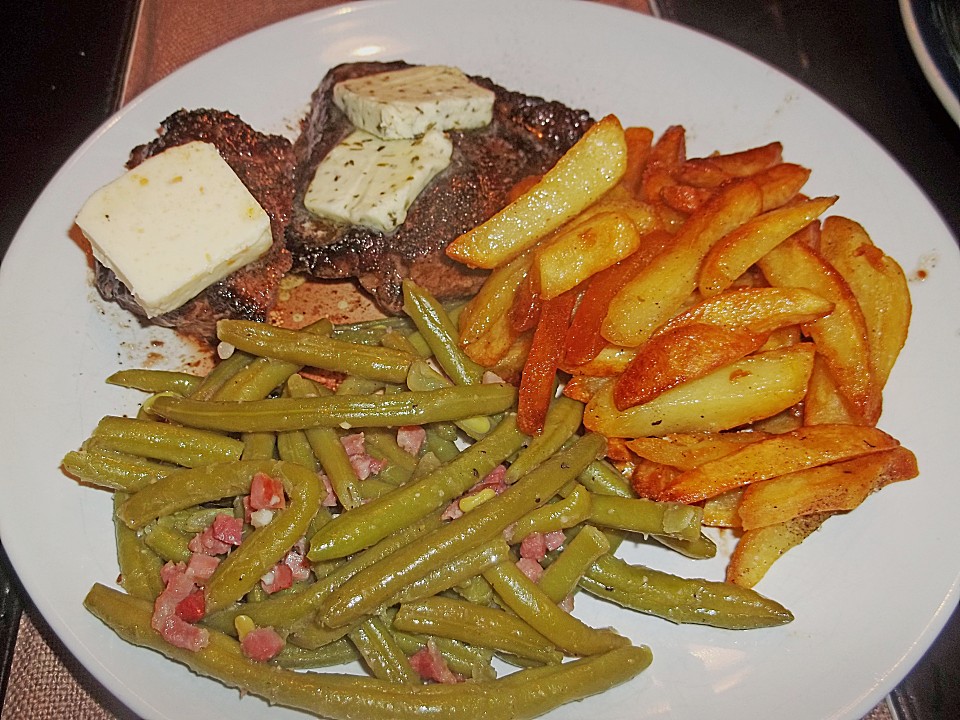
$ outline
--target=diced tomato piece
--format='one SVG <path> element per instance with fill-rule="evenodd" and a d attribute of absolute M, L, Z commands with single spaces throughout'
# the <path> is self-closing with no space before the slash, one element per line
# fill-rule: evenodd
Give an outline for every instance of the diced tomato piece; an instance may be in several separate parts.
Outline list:
<path fill-rule="evenodd" d="M 188 623 L 195 623 L 201 620 L 205 614 L 205 596 L 202 590 L 199 589 L 194 591 L 184 599 L 177 604 L 175 611 L 176 615 Z"/>
<path fill-rule="evenodd" d="M 261 472 L 254 475 L 251 484 L 249 502 L 252 510 L 271 509 L 281 509 L 285 507 L 285 498 L 283 485 L 281 481 Z"/>

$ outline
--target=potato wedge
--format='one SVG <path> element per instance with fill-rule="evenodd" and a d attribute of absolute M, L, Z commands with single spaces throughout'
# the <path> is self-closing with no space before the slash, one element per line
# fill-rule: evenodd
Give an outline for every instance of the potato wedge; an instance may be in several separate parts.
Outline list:
<path fill-rule="evenodd" d="M 728 328 L 744 328 L 757 333 L 768 333 L 784 327 L 807 323 L 829 314 L 834 308 L 834 303 L 809 290 L 802 288 L 765 287 L 761 288 L 748 287 L 732 289 L 704 300 L 670 319 L 658 332 L 665 332 L 693 323 L 706 323 Z"/>
<path fill-rule="evenodd" d="M 740 528 L 742 525 L 738 511 L 741 498 L 745 490 L 740 488 L 722 494 L 706 500 L 703 504 L 703 525 L 711 527 Z"/>
<path fill-rule="evenodd" d="M 462 346 L 467 347 L 473 343 L 508 313 L 513 305 L 515 294 L 533 262 L 532 253 L 525 253 L 490 274 L 476 295 L 466 304 L 459 317 L 459 327 Z"/>
<path fill-rule="evenodd" d="M 566 230 L 536 251 L 533 271 L 538 274 L 541 299 L 549 300 L 575 287 L 597 273 L 613 265 L 635 252 L 641 244 L 641 231 L 627 215 L 621 212 L 613 211 L 596 214 Z M 656 217 L 650 210 L 650 226 L 654 223 Z"/>
<path fill-rule="evenodd" d="M 683 432 L 702 432 L 727 430 L 779 412 L 795 404 L 803 397 L 813 362 L 814 349 L 811 343 L 802 343 L 792 347 L 752 355 L 699 379 L 686 383 L 664 393 L 649 403 L 618 411 L 613 400 L 613 381 L 607 381 L 590 400 L 584 413 L 584 424 L 589 429 L 608 436 L 636 438 Z"/>
<path fill-rule="evenodd" d="M 632 197 L 639 198 L 639 186 L 652 149 L 654 133 L 651 129 L 644 127 L 628 127 L 623 130 L 627 149 L 627 167 L 620 182 L 630 193 Z"/>
<path fill-rule="evenodd" d="M 818 253 L 806 245 L 792 239 L 778 245 L 757 263 L 772 286 L 781 287 L 804 287 L 834 303 L 836 308 L 828 315 L 803 325 L 804 331 L 814 339 L 847 403 L 863 424 L 875 424 L 879 417 L 882 403 L 881 389 L 875 378 L 865 318 L 857 300 L 844 278 Z"/>
<path fill-rule="evenodd" d="M 658 437 L 637 438 L 627 441 L 627 447 L 639 457 L 653 462 L 672 466 L 681 470 L 690 470 L 704 463 L 727 455 L 747 445 L 769 437 L 766 433 L 744 432 L 731 432 L 729 433 L 676 433 Z"/>
<path fill-rule="evenodd" d="M 833 513 L 826 512 L 796 518 L 782 523 L 744 532 L 740 538 L 728 564 L 726 575 L 726 581 L 743 587 L 752 588 L 760 581 L 775 561 L 792 548 L 798 545 L 821 526 Z"/>
<path fill-rule="evenodd" d="M 710 162 L 725 172 L 736 177 L 746 177 L 768 169 L 782 162 L 782 143 L 775 141 L 762 146 L 755 147 L 740 151 L 722 154 L 718 153 L 707 157 Z"/>
<path fill-rule="evenodd" d="M 770 250 L 814 221 L 836 202 L 837 196 L 816 198 L 778 208 L 759 215 L 727 235 L 712 247 L 706 257 L 700 271 L 699 288 L 703 297 L 710 297 L 730 287 L 736 279 Z"/>
<path fill-rule="evenodd" d="M 796 517 L 830 511 L 835 512 L 853 510 L 863 502 L 869 494 L 893 482 L 910 479 L 918 475 L 916 456 L 906 448 L 897 447 L 892 449 L 845 461 L 792 473 L 750 485 L 744 491 L 738 511 L 744 529 L 748 530 L 784 522 Z"/>
<path fill-rule="evenodd" d="M 469 266 L 491 269 L 506 263 L 587 208 L 620 180 L 627 168 L 627 148 L 622 126 L 615 116 L 609 115 L 594 124 L 574 146 L 531 189 L 485 222 L 454 240 L 447 248 L 448 256 Z"/>
<path fill-rule="evenodd" d="M 858 420 L 855 414 L 851 412 L 844 400 L 823 357 L 818 354 L 815 358 L 807 393 L 803 403 L 803 425 L 810 425 L 838 423 L 856 424 Z"/>
<path fill-rule="evenodd" d="M 657 335 L 640 347 L 636 356 L 614 384 L 613 396 L 617 408 L 621 411 L 633 406 L 651 401 L 664 392 L 681 384 L 704 376 L 717 369 L 734 362 L 759 349 L 767 337 L 742 328 L 731 329 L 702 323 L 691 323 Z"/>
<path fill-rule="evenodd" d="M 591 361 L 578 365 L 569 365 L 562 357 L 559 364 L 560 369 L 572 375 L 583 375 L 597 377 L 611 377 L 619 375 L 625 371 L 637 354 L 637 348 L 624 348 L 607 344 L 600 351 Z"/>
<path fill-rule="evenodd" d="M 897 447 L 899 442 L 889 435 L 873 427 L 850 425 L 817 425 L 774 436 L 747 446 L 735 452 L 685 472 L 661 495 L 660 500 L 687 503 L 695 503 L 733 489 L 801 470 L 870 454 Z"/>
<path fill-rule="evenodd" d="M 821 234 L 821 253 L 847 281 L 863 312 L 866 322 L 876 380 L 881 389 L 885 385 L 891 370 L 906 340 L 912 309 L 908 285 L 902 269 L 896 261 L 877 248 L 861 225 L 846 218 L 835 216 L 825 219 Z"/>
<path fill-rule="evenodd" d="M 781 163 L 753 175 L 751 179 L 760 187 L 762 195 L 762 211 L 766 212 L 782 206 L 794 198 L 809 178 L 810 170 L 801 166 L 790 163 Z"/>
<path fill-rule="evenodd" d="M 621 289 L 612 300 L 601 330 L 604 337 L 614 344 L 625 346 L 636 346 L 648 339 L 657 328 L 681 309 L 695 288 L 701 262 L 714 243 L 731 231 L 759 213 L 761 202 L 760 189 L 748 180 L 731 182 L 683 224 L 676 236 L 673 244 L 652 260 L 650 264 Z"/>
<path fill-rule="evenodd" d="M 674 481 L 680 471 L 673 467 L 642 459 L 635 464 L 631 475 L 630 482 L 634 491 L 639 498 L 654 499 L 668 486 Z"/>

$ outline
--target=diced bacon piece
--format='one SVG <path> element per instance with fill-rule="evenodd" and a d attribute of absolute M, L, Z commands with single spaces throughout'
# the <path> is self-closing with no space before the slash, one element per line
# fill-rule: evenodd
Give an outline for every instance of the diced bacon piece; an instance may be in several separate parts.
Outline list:
<path fill-rule="evenodd" d="M 544 534 L 539 532 L 529 533 L 522 541 L 519 550 L 521 558 L 528 558 L 538 562 L 546 556 L 547 546 Z"/>
<path fill-rule="evenodd" d="M 250 495 L 250 505 L 253 510 L 272 509 L 283 509 L 285 505 L 284 489 L 281 481 L 262 472 L 255 474 L 251 482 Z"/>
<path fill-rule="evenodd" d="M 293 571 L 289 566 L 281 562 L 276 565 L 265 575 L 261 579 L 261 585 L 268 595 L 293 586 Z"/>
<path fill-rule="evenodd" d="M 206 629 L 187 622 L 176 615 L 167 618 L 158 630 L 164 639 L 172 645 L 195 652 L 207 646 L 209 639 L 209 635 Z"/>
<path fill-rule="evenodd" d="M 447 521 L 454 520 L 460 517 L 464 514 L 459 505 L 459 500 L 455 500 L 451 503 L 450 503 L 441 515 L 441 520 Z"/>
<path fill-rule="evenodd" d="M 282 563 L 291 569 L 292 575 L 294 581 L 300 581 L 309 579 L 311 564 L 303 552 L 295 548 L 289 551 L 285 556 Z"/>
<path fill-rule="evenodd" d="M 243 523 L 241 519 L 225 514 L 218 514 L 215 517 L 211 526 L 214 538 L 229 545 L 236 546 L 240 545 L 242 541 L 242 533 Z"/>
<path fill-rule="evenodd" d="M 450 670 L 445 659 L 439 651 L 432 639 L 428 639 L 427 644 L 416 653 L 409 657 L 410 666 L 425 680 L 441 683 L 453 683 L 462 682 L 463 678 Z"/>
<path fill-rule="evenodd" d="M 558 605 L 561 609 L 568 613 L 572 613 L 574 608 L 574 597 L 572 594 L 568 594 Z"/>
<path fill-rule="evenodd" d="M 516 565 L 532 582 L 537 583 L 540 579 L 544 572 L 542 566 L 535 560 L 531 558 L 521 557 L 521 559 L 517 561 Z"/>
<path fill-rule="evenodd" d="M 562 547 L 566 540 L 565 533 L 561 530 L 547 532 L 544 536 L 547 552 L 552 551 Z"/>
<path fill-rule="evenodd" d="M 505 482 L 506 466 L 502 465 L 498 465 L 480 481 L 471 487 L 462 497 L 466 497 L 478 494 L 488 488 L 493 489 L 497 496 L 508 488 Z M 446 509 L 440 518 L 443 520 L 453 520 L 458 518 L 463 515 L 463 511 L 459 504 L 459 499 L 452 502 Z"/>
<path fill-rule="evenodd" d="M 342 436 L 340 439 L 342 444 L 348 455 L 352 455 L 365 454 L 365 439 L 364 434 L 361 432 Z"/>
<path fill-rule="evenodd" d="M 232 546 L 215 538 L 212 526 L 208 526 L 204 531 L 195 535 L 188 544 L 188 548 L 194 553 L 210 555 L 218 555 L 228 553 Z"/>
<path fill-rule="evenodd" d="M 178 614 L 178 606 L 197 591 L 197 586 L 187 571 L 187 566 L 183 563 L 168 562 L 160 572 L 166 586 L 155 601 L 153 614 L 151 618 L 151 625 L 168 642 L 178 647 L 195 651 L 205 646 L 209 640 L 207 630 L 192 625 Z"/>
<path fill-rule="evenodd" d="M 351 464 L 358 479 L 362 480 L 380 472 L 386 466 L 386 462 L 372 457 L 365 451 L 365 439 L 363 433 L 354 433 L 341 437 L 341 442 L 348 455 Z"/>
<path fill-rule="evenodd" d="M 170 584 L 173 580 L 181 575 L 183 575 L 186 570 L 186 564 L 182 562 L 176 563 L 172 561 L 168 561 L 161 569 L 161 578 L 165 586 L 166 585 Z"/>
<path fill-rule="evenodd" d="M 199 585 L 201 585 L 212 576 L 221 561 L 216 557 L 198 553 L 193 553 L 186 567 L 186 575 Z"/>
<path fill-rule="evenodd" d="M 402 449 L 413 456 L 417 456 L 426 438 L 426 433 L 424 427 L 412 425 L 410 426 L 401 426 L 397 431 L 397 443 Z"/>
<path fill-rule="evenodd" d="M 181 619 L 189 623 L 195 623 L 200 621 L 205 615 L 205 596 L 202 590 L 197 589 L 178 603 L 175 610 L 175 614 Z"/>
<path fill-rule="evenodd" d="M 266 662 L 272 659 L 283 649 L 285 642 L 281 636 L 271 627 L 256 628 L 246 633 L 241 642 L 241 650 L 245 656 L 257 662 Z"/>
<path fill-rule="evenodd" d="M 337 507 L 338 501 L 332 485 L 328 477 L 325 473 L 321 472 L 318 474 L 326 493 L 321 503 L 325 507 Z"/>

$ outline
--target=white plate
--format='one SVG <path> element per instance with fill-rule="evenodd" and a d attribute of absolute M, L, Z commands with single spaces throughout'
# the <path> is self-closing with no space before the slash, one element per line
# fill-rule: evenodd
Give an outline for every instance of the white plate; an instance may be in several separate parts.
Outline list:
<path fill-rule="evenodd" d="M 956 123 L 960 124 L 960 13 L 954 0 L 900 0 L 900 10 L 904 27 L 915 56 L 925 76 L 943 105 Z"/>
<path fill-rule="evenodd" d="M 836 518 L 776 565 L 758 588 L 794 610 L 796 622 L 781 628 L 743 633 L 672 624 L 583 599 L 577 613 L 592 623 L 612 625 L 655 650 L 653 667 L 624 687 L 554 713 L 553 718 L 695 718 L 859 718 L 904 676 L 934 638 L 957 603 L 956 507 L 960 506 L 956 359 L 960 354 L 960 257 L 950 234 L 922 193 L 884 151 L 840 113 L 788 78 L 736 50 L 666 22 L 600 5 L 552 0 L 489 0 L 459 4 L 444 0 L 415 0 L 407 2 L 368 2 L 322 11 L 269 27 L 217 50 L 167 78 L 112 118 L 80 148 L 45 190 L 16 237 L 0 271 L 0 329 L 5 411 L 0 422 L 4 464 L 0 525 L 4 545 L 31 598 L 66 645 L 107 689 L 148 718 L 225 717 L 300 717 L 199 678 L 154 654 L 126 645 L 80 607 L 93 582 L 112 583 L 116 576 L 108 494 L 78 486 L 58 471 L 59 458 L 82 442 L 103 414 L 130 412 L 140 397 L 105 386 L 101 380 L 116 369 L 162 356 L 161 363 L 177 365 L 183 352 L 169 335 L 143 329 L 94 297 L 83 256 L 67 236 L 75 213 L 90 192 L 119 173 L 129 148 L 151 137 L 160 119 L 180 107 L 213 107 L 232 110 L 260 129 L 289 132 L 325 70 L 338 61 L 377 58 L 455 64 L 472 73 L 487 74 L 508 87 L 543 95 L 661 131 L 670 124 L 686 125 L 691 154 L 740 149 L 780 139 L 788 159 L 813 168 L 808 193 L 841 195 L 834 211 L 859 220 L 912 277 L 915 317 L 907 347 L 890 381 L 881 425 L 919 455 L 921 478 L 887 487 L 846 518 Z M 699 564 L 647 548 L 632 557 L 681 574 L 722 578 L 723 559 Z"/>

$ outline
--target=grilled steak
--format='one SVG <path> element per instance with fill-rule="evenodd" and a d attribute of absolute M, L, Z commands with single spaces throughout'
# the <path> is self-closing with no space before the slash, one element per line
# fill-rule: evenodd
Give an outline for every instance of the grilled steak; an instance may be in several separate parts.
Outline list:
<path fill-rule="evenodd" d="M 290 217 L 293 192 L 293 145 L 284 137 L 258 133 L 234 114 L 216 110 L 200 109 L 191 111 L 179 110 L 163 121 L 158 138 L 132 150 L 127 166 L 131 168 L 168 148 L 199 140 L 212 143 L 269 216 L 274 243 L 263 256 L 211 286 L 179 308 L 151 319 L 152 323 L 174 328 L 183 333 L 207 339 L 215 338 L 217 320 L 227 318 L 239 318 L 264 321 L 276 301 L 280 281 L 291 266 L 291 258 L 285 247 L 284 231 Z M 95 268 L 95 283 L 104 299 L 115 301 L 128 310 L 142 317 L 145 313 L 112 271 L 97 262 Z"/>
<path fill-rule="evenodd" d="M 313 215 L 303 206 L 303 197 L 321 160 L 354 128 L 332 99 L 333 86 L 342 80 L 409 67 L 405 62 L 344 64 L 331 69 L 313 94 L 309 113 L 302 122 L 301 133 L 294 146 L 297 162 L 293 216 L 287 230 L 287 246 L 293 256 L 293 270 L 319 278 L 355 277 L 384 310 L 399 314 L 402 304 L 401 281 L 408 276 L 443 299 L 467 296 L 476 291 L 487 273 L 470 269 L 448 259 L 443 250 L 459 235 L 487 219 L 506 204 L 510 189 L 522 178 L 544 173 L 578 140 L 593 121 L 586 111 L 570 109 L 562 104 L 505 90 L 485 78 L 471 77 L 474 82 L 495 92 L 494 121 L 484 129 L 449 132 L 454 148 L 451 164 L 414 201 L 403 224 L 389 235 L 362 226 L 347 225 Z"/>

